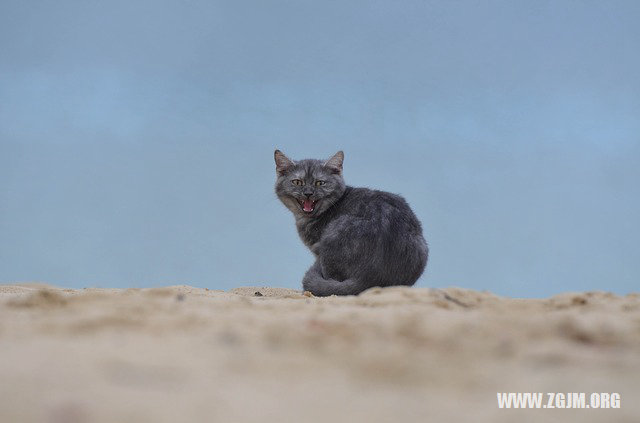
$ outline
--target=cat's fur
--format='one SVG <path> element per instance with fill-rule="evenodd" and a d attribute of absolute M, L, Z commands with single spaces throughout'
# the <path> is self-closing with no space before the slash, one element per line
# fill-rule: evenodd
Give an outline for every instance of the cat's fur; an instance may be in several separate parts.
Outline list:
<path fill-rule="evenodd" d="M 317 296 L 357 294 L 373 286 L 413 285 L 425 269 L 428 257 L 428 246 L 422 234 L 421 224 L 404 199 L 395 194 L 363 188 L 346 187 L 342 174 L 344 154 L 341 150 L 328 160 L 307 159 L 293 162 L 277 149 L 275 156 L 277 178 L 275 188 L 277 196 L 294 215 L 298 232 L 302 240 L 317 258 L 303 278 L 303 288 Z M 323 181 L 323 185 L 316 185 L 316 181 Z"/>

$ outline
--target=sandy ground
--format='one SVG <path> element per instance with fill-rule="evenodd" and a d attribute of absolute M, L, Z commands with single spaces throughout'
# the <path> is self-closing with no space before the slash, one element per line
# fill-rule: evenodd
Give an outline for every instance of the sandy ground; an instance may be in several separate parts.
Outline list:
<path fill-rule="evenodd" d="M 606 293 L 572 293 L 539 300 L 517 300 L 464 289 L 375 288 L 358 296 L 314 298 L 289 289 L 249 287 L 224 292 L 183 286 L 149 289 L 94 289 L 70 290 L 41 285 L 0 285 L 0 422 L 307 422 L 424 422 L 428 421 L 533 422 L 640 422 L 640 293 L 620 297 Z M 585 392 L 588 400 L 591 392 L 618 392 L 621 397 L 620 409 L 498 409 L 496 392 Z"/>

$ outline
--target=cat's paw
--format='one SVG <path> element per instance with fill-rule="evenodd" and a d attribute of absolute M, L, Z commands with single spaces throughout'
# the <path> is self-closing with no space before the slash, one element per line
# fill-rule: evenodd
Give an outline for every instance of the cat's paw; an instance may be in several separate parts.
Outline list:
<path fill-rule="evenodd" d="M 318 286 L 318 282 L 313 280 L 304 280 L 302 286 L 303 284 L 303 292 L 308 292 L 315 296 L 317 296 L 318 290 L 319 292 Z"/>

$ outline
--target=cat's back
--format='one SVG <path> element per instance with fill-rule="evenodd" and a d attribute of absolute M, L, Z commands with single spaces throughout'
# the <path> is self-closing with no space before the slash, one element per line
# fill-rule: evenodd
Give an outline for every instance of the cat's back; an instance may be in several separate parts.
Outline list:
<path fill-rule="evenodd" d="M 374 228 L 381 229 L 388 227 L 393 229 L 421 233 L 421 226 L 419 221 L 404 198 L 399 195 L 383 191 L 366 188 L 362 188 L 348 187 L 343 197 L 338 215 L 344 217 L 340 220 L 347 221 L 352 220 L 354 224 L 363 224 L 369 226 L 373 224 Z"/>

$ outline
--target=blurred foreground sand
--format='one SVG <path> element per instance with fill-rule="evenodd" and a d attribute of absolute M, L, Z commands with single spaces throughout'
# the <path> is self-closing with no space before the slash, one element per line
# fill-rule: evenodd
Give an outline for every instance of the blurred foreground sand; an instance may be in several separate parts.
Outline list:
<path fill-rule="evenodd" d="M 225 292 L 183 286 L 149 289 L 94 289 L 70 290 L 41 285 L 0 285 L 0 422 L 82 423 L 87 422 L 401 422 L 450 421 L 512 422 L 640 422 L 640 293 L 622 297 L 600 292 L 564 294 L 547 299 L 510 299 L 464 289 L 374 288 L 358 296 L 314 298 L 289 289 L 248 287 Z M 496 392 L 619 392 L 622 408 L 603 410 L 498 409 Z"/>

